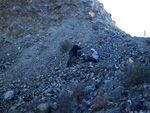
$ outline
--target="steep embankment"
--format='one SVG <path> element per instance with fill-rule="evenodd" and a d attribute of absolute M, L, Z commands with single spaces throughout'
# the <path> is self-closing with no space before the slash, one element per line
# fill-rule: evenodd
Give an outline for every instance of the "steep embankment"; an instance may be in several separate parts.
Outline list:
<path fill-rule="evenodd" d="M 10 76 L 12 75 L 22 75 L 43 74 L 48 74 L 51 66 L 49 63 L 55 60 L 57 61 L 61 53 L 60 48 L 60 43 L 65 40 L 69 40 L 71 44 L 76 44 L 74 43 L 82 42 L 83 46 L 87 46 L 88 44 L 93 42 L 104 35 L 113 35 L 113 37 L 117 37 L 117 36 L 121 37 L 127 35 L 116 27 L 112 22 L 110 15 L 104 10 L 103 5 L 96 1 L 50 1 L 52 2 L 44 1 L 33 1 L 29 2 L 23 0 L 22 2 L 3 1 L 1 5 L 2 10 L 1 13 L 3 16 L 1 19 L 1 36 L 2 64 L 1 68 L 3 72 L 7 70 L 6 75 Z M 101 34 L 102 36 L 97 36 Z"/>
<path fill-rule="evenodd" d="M 143 110 L 148 112 L 149 108 L 149 92 L 150 88 L 148 82 L 150 81 L 148 76 L 141 77 L 144 82 L 139 80 L 134 72 L 132 72 L 132 67 L 128 67 L 128 62 L 134 62 L 141 63 L 145 65 L 149 65 L 149 52 L 146 45 L 149 45 L 149 39 L 143 39 L 135 37 L 136 41 L 132 37 L 121 30 L 112 22 L 111 15 L 104 10 L 103 4 L 95 0 L 34 0 L 28 1 L 22 0 L 20 1 L 0 1 L 0 8 L 2 9 L 0 12 L 2 16 L 0 20 L 0 56 L 1 81 L 0 84 L 0 111 L 3 112 L 56 112 L 64 113 L 77 112 L 95 112 L 99 109 L 99 112 L 126 112 Z M 75 67 L 67 68 L 66 64 L 68 57 L 68 50 L 66 53 L 62 53 L 60 44 L 66 40 L 70 41 L 70 47 L 76 43 L 81 42 L 83 47 L 82 53 L 88 53 L 89 49 L 93 47 L 99 52 L 99 63 L 80 63 L 84 59 L 82 58 L 73 61 Z M 148 71 L 149 67 L 144 70 Z"/>

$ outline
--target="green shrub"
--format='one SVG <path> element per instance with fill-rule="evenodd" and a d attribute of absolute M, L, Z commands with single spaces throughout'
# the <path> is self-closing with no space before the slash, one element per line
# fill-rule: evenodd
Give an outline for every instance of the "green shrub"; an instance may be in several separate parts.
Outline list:
<path fill-rule="evenodd" d="M 41 49 L 46 49 L 48 47 L 44 45 L 43 46 L 42 44 Z"/>
<path fill-rule="evenodd" d="M 71 43 L 67 40 L 66 40 L 62 42 L 61 41 L 60 46 L 61 52 L 64 53 L 68 51 L 70 44 Z"/>
<path fill-rule="evenodd" d="M 150 80 L 150 65 L 145 65 L 138 63 L 140 62 L 136 62 L 132 64 L 128 64 L 125 70 L 124 71 L 126 76 L 125 77 L 125 84 L 128 85 L 137 85 L 141 84 L 145 82 L 149 82 Z"/>
<path fill-rule="evenodd" d="M 105 42 L 102 41 L 99 41 L 98 44 L 101 45 Z"/>

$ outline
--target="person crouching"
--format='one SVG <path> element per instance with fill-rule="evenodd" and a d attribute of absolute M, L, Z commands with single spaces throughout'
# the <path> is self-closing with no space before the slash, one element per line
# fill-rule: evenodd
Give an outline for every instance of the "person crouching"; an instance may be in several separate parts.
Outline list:
<path fill-rule="evenodd" d="M 95 64 L 98 60 L 98 55 L 97 51 L 93 48 L 91 48 L 90 52 L 90 56 L 87 56 L 87 60 L 86 58 L 83 62 L 89 62 L 87 61 L 91 62 L 95 62 Z"/>

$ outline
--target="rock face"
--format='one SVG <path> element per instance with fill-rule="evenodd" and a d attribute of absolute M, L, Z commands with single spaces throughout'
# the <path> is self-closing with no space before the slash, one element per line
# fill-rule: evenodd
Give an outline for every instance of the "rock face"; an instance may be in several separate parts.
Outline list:
<path fill-rule="evenodd" d="M 125 112 L 150 112 L 150 93 L 149 95 L 150 87 L 150 58 L 150 38 L 132 37 L 117 27 L 111 19 L 111 15 L 104 8 L 103 4 L 96 0 L 15 0 L 0 0 L 0 15 L 2 15 L 0 19 L 0 95 L 0 112 L 17 112 L 32 113 L 37 112 L 46 113 L 50 112 L 55 113 L 75 113 L 75 112 L 79 113 L 83 112 L 85 113 L 116 112 L 120 113 Z M 99 55 L 99 59 L 97 63 L 87 62 L 82 64 L 82 60 L 86 58 L 83 56 L 76 59 L 72 59 L 73 67 L 66 67 L 66 63 L 68 59 L 68 55 L 69 49 L 67 49 L 65 53 L 62 53 L 61 49 L 71 48 L 73 45 L 79 42 L 83 43 L 81 53 L 87 55 L 91 48 L 95 48 Z M 61 46 L 61 43 L 66 41 L 70 42 L 65 45 Z"/>

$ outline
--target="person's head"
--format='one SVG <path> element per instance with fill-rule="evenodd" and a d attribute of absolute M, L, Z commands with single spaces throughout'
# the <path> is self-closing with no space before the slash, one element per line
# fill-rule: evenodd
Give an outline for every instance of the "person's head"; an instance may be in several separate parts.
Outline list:
<path fill-rule="evenodd" d="M 93 53 L 94 53 L 95 49 L 93 48 L 91 48 L 90 52 Z"/>
<path fill-rule="evenodd" d="M 81 43 L 79 41 L 78 45 L 80 48 Z"/>

